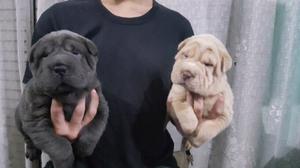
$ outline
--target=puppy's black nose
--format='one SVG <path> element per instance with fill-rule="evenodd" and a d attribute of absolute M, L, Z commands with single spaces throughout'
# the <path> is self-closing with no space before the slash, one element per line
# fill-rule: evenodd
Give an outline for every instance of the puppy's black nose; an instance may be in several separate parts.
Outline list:
<path fill-rule="evenodd" d="M 65 75 L 66 71 L 67 71 L 67 67 L 66 66 L 61 64 L 58 64 L 53 67 L 54 72 L 60 75 L 61 76 Z"/>
<path fill-rule="evenodd" d="M 194 75 L 189 71 L 186 70 L 181 72 L 182 76 L 182 79 L 185 81 L 190 79 L 194 77 Z"/>

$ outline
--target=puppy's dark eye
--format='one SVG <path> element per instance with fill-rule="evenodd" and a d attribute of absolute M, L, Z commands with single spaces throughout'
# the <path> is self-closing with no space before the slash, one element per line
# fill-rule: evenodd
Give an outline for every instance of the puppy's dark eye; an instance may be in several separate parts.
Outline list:
<path fill-rule="evenodd" d="M 205 63 L 203 64 L 207 67 L 213 67 L 213 64 L 209 63 Z"/>
<path fill-rule="evenodd" d="M 53 52 L 53 48 L 48 46 L 46 47 L 45 47 L 41 55 L 41 57 L 46 57 Z"/>
<path fill-rule="evenodd" d="M 41 58 L 48 57 L 48 56 L 51 52 L 52 51 L 46 50 L 41 54 Z"/>
<path fill-rule="evenodd" d="M 71 53 L 72 51 L 72 54 L 77 55 L 81 53 L 76 49 L 72 49 Z"/>
<path fill-rule="evenodd" d="M 41 57 L 47 57 L 48 55 L 48 54 L 44 52 L 44 53 L 41 54 Z"/>
<path fill-rule="evenodd" d="M 188 58 L 189 57 L 186 53 L 182 53 L 183 57 L 184 58 Z"/>

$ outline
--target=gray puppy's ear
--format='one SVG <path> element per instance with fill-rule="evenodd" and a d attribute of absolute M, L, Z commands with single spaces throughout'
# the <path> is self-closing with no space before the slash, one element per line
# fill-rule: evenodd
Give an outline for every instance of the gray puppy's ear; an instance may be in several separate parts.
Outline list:
<path fill-rule="evenodd" d="M 95 42 L 90 41 L 92 40 L 86 39 L 85 40 L 85 44 L 90 54 L 97 57 L 98 55 L 98 51 L 97 46 L 93 43 Z"/>
<path fill-rule="evenodd" d="M 36 49 L 39 44 L 40 41 L 37 42 L 33 45 L 32 46 L 29 53 L 27 60 L 29 64 L 30 69 L 33 76 L 35 76 L 38 66 L 38 61 L 39 57 L 37 57 L 37 49 Z"/>
<path fill-rule="evenodd" d="M 86 57 L 88 63 L 92 69 L 96 69 L 96 65 L 98 61 L 98 50 L 96 45 L 90 40 L 84 37 L 80 37 L 81 41 L 83 42 L 85 46 L 88 51 L 89 55 L 87 56 Z"/>

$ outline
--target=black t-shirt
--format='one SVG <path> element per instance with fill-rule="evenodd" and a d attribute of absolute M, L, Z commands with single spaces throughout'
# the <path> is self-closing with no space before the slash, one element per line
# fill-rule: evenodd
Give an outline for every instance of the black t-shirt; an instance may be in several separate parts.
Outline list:
<path fill-rule="evenodd" d="M 46 34 L 52 31 L 66 29 L 80 34 L 90 39 L 97 45 L 99 52 L 99 62 L 97 66 L 97 70 L 98 76 L 102 84 L 103 93 L 108 102 L 110 110 L 110 115 L 107 127 L 92 156 L 88 157 L 90 168 L 137 168 L 150 167 L 158 165 L 175 166 L 172 160 L 173 146 L 173 142 L 168 132 L 165 127 L 166 113 L 166 100 L 171 85 L 170 78 L 170 73 L 174 61 L 174 57 L 177 51 L 177 47 L 180 42 L 193 34 L 190 23 L 180 14 L 154 2 L 152 9 L 142 16 L 133 18 L 125 18 L 116 16 L 111 13 L 101 4 L 100 0 L 84 0 L 80 1 L 68 1 L 60 3 L 54 5 L 44 12 L 37 23 L 33 36 L 33 43 Z M 28 68 L 27 69 L 24 78 L 25 83 L 32 77 Z"/>

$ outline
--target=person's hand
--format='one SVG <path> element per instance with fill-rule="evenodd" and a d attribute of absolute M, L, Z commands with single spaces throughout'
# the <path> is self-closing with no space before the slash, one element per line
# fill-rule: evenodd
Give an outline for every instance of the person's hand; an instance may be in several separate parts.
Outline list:
<path fill-rule="evenodd" d="M 219 96 L 218 100 L 217 100 L 212 109 L 208 114 L 208 116 L 203 116 L 203 112 L 204 102 L 203 97 L 197 95 L 193 95 L 190 93 L 188 93 L 187 96 L 187 100 L 193 107 L 195 113 L 198 119 L 198 124 L 202 124 L 200 123 L 206 120 L 212 120 L 217 118 L 221 115 L 224 110 L 224 98 L 223 96 Z"/>
<path fill-rule="evenodd" d="M 81 129 L 86 125 L 90 123 L 96 115 L 99 103 L 99 97 L 95 89 L 91 91 L 91 102 L 90 102 L 88 110 L 86 112 L 85 102 L 85 98 L 82 98 L 77 105 L 74 110 L 70 121 L 69 122 L 65 120 L 65 118 L 63 110 L 63 105 L 54 99 L 52 99 L 51 110 L 51 119 L 54 126 L 54 130 L 57 135 L 62 136 L 67 138 L 68 140 L 73 141 L 77 138 L 79 134 Z"/>

